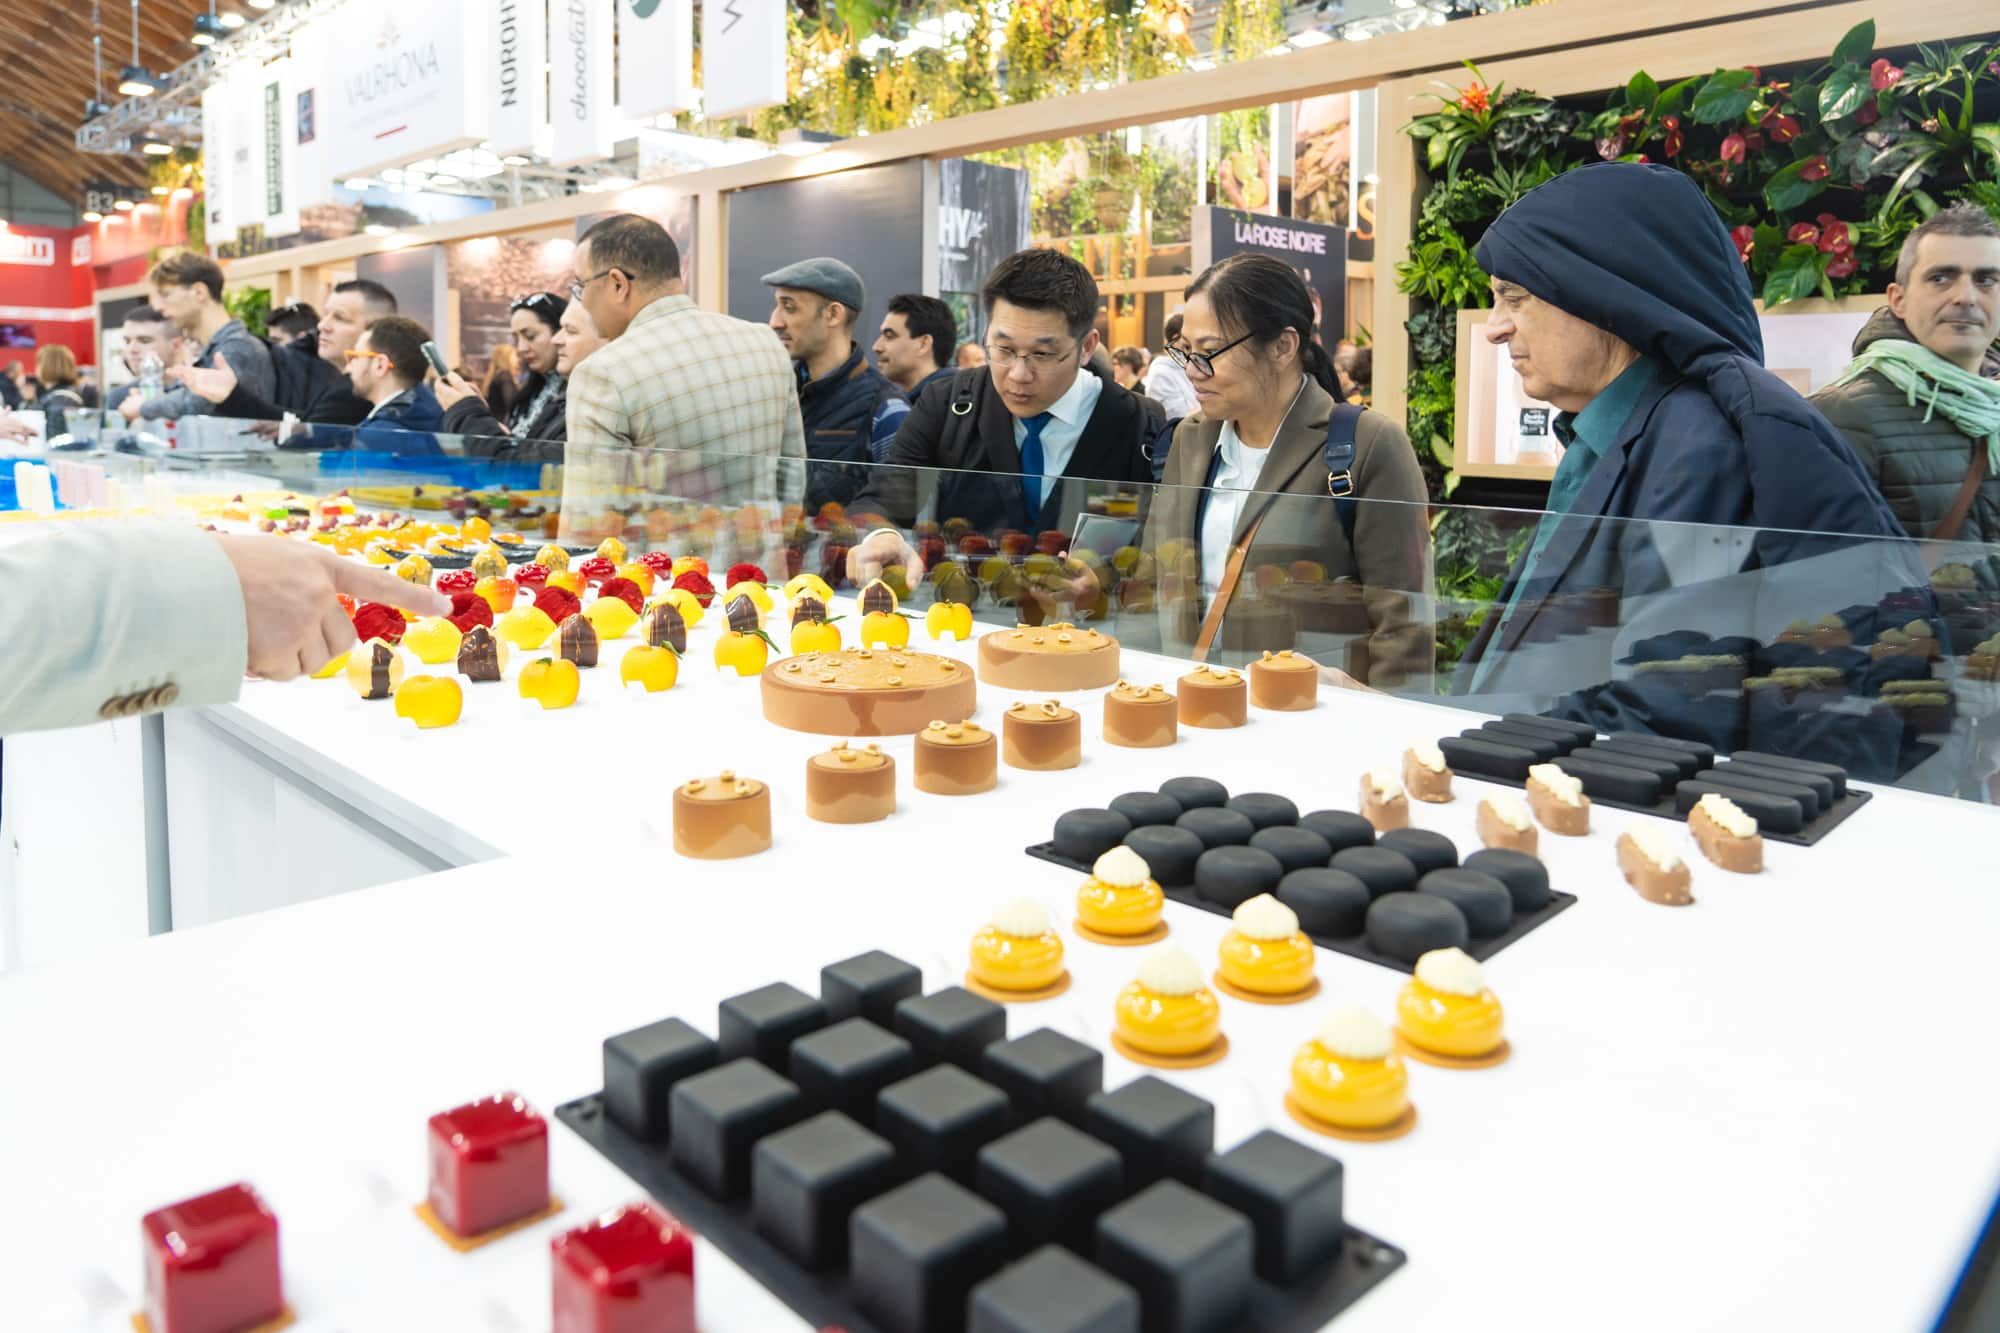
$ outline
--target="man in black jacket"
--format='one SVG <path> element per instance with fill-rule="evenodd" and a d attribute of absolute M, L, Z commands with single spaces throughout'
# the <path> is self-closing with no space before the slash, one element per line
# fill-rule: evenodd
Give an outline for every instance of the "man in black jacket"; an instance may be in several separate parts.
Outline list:
<path fill-rule="evenodd" d="M 204 372 L 189 372 L 183 382 L 199 396 L 217 404 L 215 415 L 275 423 L 288 411 L 308 426 L 347 427 L 357 425 L 369 416 L 373 406 L 354 391 L 348 376 L 346 353 L 354 347 L 367 325 L 398 310 L 395 297 L 386 287 L 364 278 L 337 284 L 318 325 L 318 356 L 307 356 L 293 344 L 270 344 L 276 387 L 273 401 L 256 396 L 240 385 L 226 361 Z M 351 442 L 353 432 L 341 429 L 307 430 L 279 443 L 285 448 L 343 448 Z"/>
<path fill-rule="evenodd" d="M 865 470 L 847 465 L 872 462 L 871 445 L 879 428 L 885 440 L 893 433 L 904 393 L 869 364 L 853 336 L 866 296 L 859 273 L 837 259 L 821 257 L 801 261 L 764 276 L 761 282 L 774 288 L 774 308 L 768 322 L 794 361 L 808 458 L 806 508 L 812 513 L 831 501 L 845 504 L 865 483 Z"/>
<path fill-rule="evenodd" d="M 1100 300 L 1095 282 L 1083 264 L 1055 251 L 1030 249 L 1006 258 L 989 277 L 980 296 L 987 315 L 987 367 L 962 371 L 925 391 L 906 417 L 875 480 L 849 506 L 850 512 L 907 527 L 918 517 L 920 468 L 955 470 L 936 479 L 936 520 L 965 519 L 977 532 L 1066 530 L 1082 504 L 1085 480 L 1150 483 L 1154 476 L 1146 451 L 1156 429 L 1140 398 L 1086 368 L 1101 339 L 1094 326 Z M 870 534 L 874 555 L 892 559 L 896 533 Z"/>

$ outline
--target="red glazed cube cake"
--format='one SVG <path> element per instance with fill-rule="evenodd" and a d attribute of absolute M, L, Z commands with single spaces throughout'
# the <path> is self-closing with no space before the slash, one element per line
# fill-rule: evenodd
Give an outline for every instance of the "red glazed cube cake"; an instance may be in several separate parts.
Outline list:
<path fill-rule="evenodd" d="M 544 1210 L 550 1202 L 547 1122 L 516 1094 L 504 1093 L 474 1101 L 432 1116 L 428 1122 L 430 1167 L 429 1206 L 437 1219 L 459 1236 L 475 1236 Z"/>
<path fill-rule="evenodd" d="M 150 1212 L 142 1220 L 146 1286 L 145 1309 L 153 1333 L 236 1333 L 280 1317 L 285 1306 L 280 1269 L 277 1219 L 248 1184 L 236 1184 Z"/>
<path fill-rule="evenodd" d="M 693 1236 L 676 1220 L 648 1202 L 638 1202 L 602 1216 L 552 1241 L 554 1333 L 696 1333 Z"/>

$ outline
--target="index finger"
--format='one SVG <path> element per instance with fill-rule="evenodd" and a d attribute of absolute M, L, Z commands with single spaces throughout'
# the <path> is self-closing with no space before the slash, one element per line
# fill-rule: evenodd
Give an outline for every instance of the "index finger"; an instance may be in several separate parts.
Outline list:
<path fill-rule="evenodd" d="M 335 556 L 328 552 L 326 557 L 333 562 L 331 574 L 336 589 L 360 600 L 378 602 L 422 615 L 442 616 L 450 613 L 451 601 L 427 586 L 410 582 L 384 570 L 376 569 Z"/>

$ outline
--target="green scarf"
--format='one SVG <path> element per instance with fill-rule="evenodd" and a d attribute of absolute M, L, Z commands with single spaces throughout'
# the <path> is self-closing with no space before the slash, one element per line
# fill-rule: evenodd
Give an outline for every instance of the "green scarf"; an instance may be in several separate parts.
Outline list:
<path fill-rule="evenodd" d="M 1882 338 L 1868 345 L 1832 384 L 1838 387 L 1871 369 L 1904 393 L 1910 407 L 1923 400 L 1927 408 L 1924 421 L 1941 414 L 1970 439 L 1987 443 L 1991 475 L 2000 476 L 2000 381 L 1986 380 L 1947 361 L 1914 341 Z"/>

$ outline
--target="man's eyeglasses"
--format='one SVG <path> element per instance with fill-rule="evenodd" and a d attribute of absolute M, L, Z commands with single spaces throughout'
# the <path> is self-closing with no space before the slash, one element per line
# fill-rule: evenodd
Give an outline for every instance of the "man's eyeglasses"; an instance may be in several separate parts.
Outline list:
<path fill-rule="evenodd" d="M 1018 362 L 1024 362 L 1032 374 L 1038 375 L 1056 368 L 1073 360 L 1077 349 L 1075 345 L 1065 351 L 1032 351 L 1023 353 L 1011 348 L 987 345 L 985 349 L 991 365 L 1002 370 L 1009 369 Z"/>
<path fill-rule="evenodd" d="M 1249 340 L 1255 335 L 1248 333 L 1210 353 L 1195 352 L 1180 345 L 1169 346 L 1166 353 L 1183 369 L 1197 369 L 1205 378 L 1214 376 L 1214 361 L 1228 351 Z"/>
<path fill-rule="evenodd" d="M 571 281 L 568 287 L 568 294 L 572 300 L 581 300 L 585 289 L 592 283 L 620 270 L 615 267 L 611 267 L 600 271 L 584 279 Z"/>
<path fill-rule="evenodd" d="M 372 351 L 366 351 L 350 348 L 343 352 L 344 359 L 349 362 L 366 359 L 371 359 L 376 356 L 385 354 Z"/>

